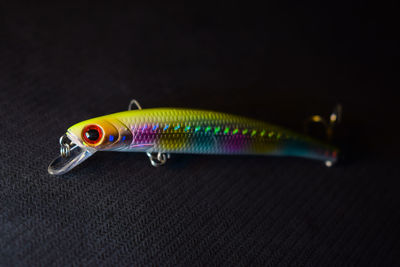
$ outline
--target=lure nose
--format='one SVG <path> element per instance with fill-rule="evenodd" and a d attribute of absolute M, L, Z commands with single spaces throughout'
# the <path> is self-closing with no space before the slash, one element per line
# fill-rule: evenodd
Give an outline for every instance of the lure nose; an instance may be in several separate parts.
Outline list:
<path fill-rule="evenodd" d="M 48 169 L 49 174 L 54 175 L 61 175 L 66 173 L 87 159 L 95 153 L 96 149 L 89 147 L 81 145 L 75 145 L 70 149 L 71 140 L 65 135 L 60 138 L 61 151 L 60 155 L 56 158 L 49 164 Z M 66 140 L 70 142 L 66 144 Z M 76 138 L 71 138 L 74 139 Z"/>

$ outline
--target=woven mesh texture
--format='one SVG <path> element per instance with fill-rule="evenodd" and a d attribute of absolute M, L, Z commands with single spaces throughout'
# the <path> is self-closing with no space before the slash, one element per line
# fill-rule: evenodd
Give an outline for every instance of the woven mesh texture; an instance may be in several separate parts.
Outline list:
<path fill-rule="evenodd" d="M 269 4 L 268 8 L 225 5 L 189 7 L 179 6 L 149 7 L 141 5 L 125 7 L 92 6 L 88 8 L 49 7 L 45 6 L 25 7 L 0 4 L 0 265 L 48 266 L 53 265 L 142 265 L 319 266 L 382 266 L 399 265 L 400 211 L 398 148 L 392 128 L 396 103 L 392 96 L 390 59 L 399 53 L 389 50 L 399 45 L 381 32 L 379 43 L 376 32 L 384 27 L 363 13 L 364 7 L 355 15 L 346 8 L 300 6 L 294 3 Z M 47 165 L 58 153 L 58 139 L 70 125 L 86 119 L 127 109 L 130 98 L 137 98 L 144 107 L 175 106 L 223 111 L 252 117 L 301 131 L 304 118 L 314 113 L 328 114 L 338 100 L 344 105 L 344 143 L 348 150 L 347 161 L 330 169 L 314 161 L 288 158 L 174 155 L 165 167 L 153 168 L 144 154 L 106 152 L 97 154 L 63 177 L 48 176 Z"/>

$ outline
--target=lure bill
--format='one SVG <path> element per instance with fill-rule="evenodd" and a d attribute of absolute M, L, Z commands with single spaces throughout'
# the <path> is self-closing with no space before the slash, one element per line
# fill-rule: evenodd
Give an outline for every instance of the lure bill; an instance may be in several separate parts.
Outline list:
<path fill-rule="evenodd" d="M 60 140 L 61 148 L 61 155 L 50 164 L 48 170 L 50 174 L 60 175 L 69 171 L 98 151 L 144 152 L 148 155 L 153 166 L 158 166 L 164 164 L 172 153 L 209 154 L 232 155 L 265 155 L 302 157 L 322 161 L 329 167 L 337 161 L 338 149 L 304 135 L 296 133 L 284 128 L 256 120 L 240 116 L 211 111 L 177 108 L 160 108 L 142 109 L 137 102 L 133 100 L 138 109 L 111 114 L 83 121 L 72 126 Z"/>

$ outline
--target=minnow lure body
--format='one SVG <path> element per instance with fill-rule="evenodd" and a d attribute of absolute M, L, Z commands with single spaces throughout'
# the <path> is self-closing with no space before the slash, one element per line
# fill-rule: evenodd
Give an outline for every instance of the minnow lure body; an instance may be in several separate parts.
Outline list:
<path fill-rule="evenodd" d="M 60 140 L 62 156 L 54 160 L 49 167 L 49 174 L 63 174 L 82 162 L 97 151 L 146 152 L 154 166 L 162 165 L 166 162 L 167 156 L 171 153 L 244 155 L 262 155 L 291 156 L 307 158 L 324 161 L 328 167 L 337 161 L 338 150 L 332 146 L 324 144 L 314 139 L 268 123 L 240 116 L 211 111 L 177 108 L 162 108 L 142 109 L 138 105 L 140 109 L 121 112 L 90 119 L 76 124 L 69 128 L 66 134 Z"/>

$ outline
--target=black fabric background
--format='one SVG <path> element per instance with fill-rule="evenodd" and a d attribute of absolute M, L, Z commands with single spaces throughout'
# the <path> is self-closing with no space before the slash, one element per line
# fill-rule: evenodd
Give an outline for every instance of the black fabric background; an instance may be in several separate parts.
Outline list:
<path fill-rule="evenodd" d="M 200 4 L 191 7 L 181 4 L 113 6 L 98 5 L 82 8 L 63 6 L 22 6 L 0 3 L 0 265 L 149 265 L 173 265 L 356 266 L 386 266 L 399 264 L 399 193 L 398 132 L 393 128 L 398 122 L 398 98 L 394 98 L 394 63 L 399 54 L 398 31 L 393 24 L 396 14 L 394 1 L 379 5 L 350 1 L 322 5 L 280 1 L 261 6 L 227 3 Z M 291 158 L 202 156 L 176 155 L 163 168 L 153 168 L 144 154 L 128 153 L 99 153 L 63 177 L 48 176 L 47 165 L 58 153 L 58 139 L 70 125 L 88 118 L 124 110 L 131 98 L 137 98 L 144 107 L 176 106 L 217 110 L 250 116 L 301 131 L 304 118 L 315 113 L 328 115 L 335 103 L 343 103 L 344 117 L 340 144 L 345 147 L 347 160 L 330 169 L 317 162 Z"/>

